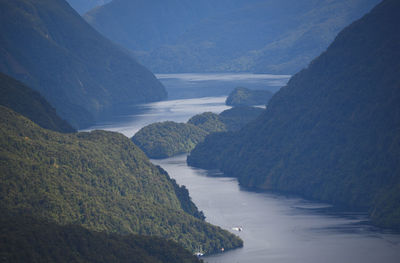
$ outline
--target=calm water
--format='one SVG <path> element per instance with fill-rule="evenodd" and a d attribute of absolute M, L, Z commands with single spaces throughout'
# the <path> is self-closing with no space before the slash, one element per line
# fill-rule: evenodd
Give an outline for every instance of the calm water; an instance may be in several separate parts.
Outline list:
<path fill-rule="evenodd" d="M 120 132 L 130 138 L 141 128 L 149 124 L 156 122 L 160 122 L 169 120 L 177 122 L 186 122 L 194 115 L 208 111 L 219 113 L 230 108 L 224 104 L 226 96 L 221 97 L 209 97 L 186 99 L 177 99 L 139 105 L 132 107 L 132 114 L 114 116 L 109 120 L 102 122 L 95 126 L 88 129 L 87 130 L 99 129 Z"/>
<path fill-rule="evenodd" d="M 184 74 L 158 74 L 156 75 L 165 86 L 167 88 L 170 99 L 185 99 L 199 97 L 204 97 L 227 96 L 235 87 L 246 87 L 252 89 L 258 89 L 269 90 L 275 93 L 281 87 L 285 85 L 289 79 L 290 75 L 251 74 L 206 74 L 208 73 L 200 74 L 194 74 L 186 73 Z"/>
<path fill-rule="evenodd" d="M 162 166 L 180 184 L 186 185 L 194 202 L 205 214 L 209 222 L 220 226 L 240 236 L 246 244 L 243 248 L 204 258 L 207 263 L 232 263 L 236 262 L 251 263 L 269 262 L 284 263 L 360 263 L 400 263 L 400 235 L 387 232 L 371 227 L 365 214 L 337 212 L 328 205 L 273 193 L 259 193 L 241 189 L 235 179 L 223 177 L 217 172 L 191 168 L 186 165 L 186 154 L 162 160 L 152 160 L 157 164 Z M 136 106 L 132 108 L 135 113 L 116 117 L 90 129 L 103 129 L 121 132 L 130 138 L 140 128 L 152 122 L 168 120 L 184 122 L 195 114 L 207 111 L 220 112 L 227 108 L 224 104 L 226 92 L 235 87 L 234 83 L 240 82 L 242 86 L 253 88 L 263 87 L 269 90 L 274 84 L 285 84 L 288 76 L 232 74 L 174 74 L 172 75 L 158 75 L 170 94 L 176 93 L 175 97 L 167 101 Z M 242 226 L 243 232 L 237 232 L 231 228 Z M 219 96 L 206 97 L 211 91 Z M 185 93 L 186 88 L 190 91 Z"/>
<path fill-rule="evenodd" d="M 152 161 L 161 166 L 180 184 L 186 185 L 193 200 L 200 209 L 204 211 L 208 221 L 229 230 L 238 235 L 244 240 L 244 248 L 204 258 L 206 262 L 212 263 L 216 262 L 227 263 L 239 262 L 248 263 L 272 262 L 281 263 L 345 263 L 357 263 L 400 262 L 400 235 L 385 233 L 370 226 L 365 215 L 357 213 L 334 212 L 329 205 L 313 202 L 298 198 L 269 193 L 258 193 L 240 189 L 236 180 L 232 178 L 216 177 L 222 175 L 218 172 L 191 168 L 186 165 L 186 154 L 176 157 Z M 238 226 L 244 228 L 241 233 L 231 229 Z"/>

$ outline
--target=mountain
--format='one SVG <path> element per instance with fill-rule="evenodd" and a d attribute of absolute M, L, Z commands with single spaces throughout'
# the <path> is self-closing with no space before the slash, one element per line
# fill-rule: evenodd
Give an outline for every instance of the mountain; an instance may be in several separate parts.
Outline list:
<path fill-rule="evenodd" d="M 53 107 L 37 92 L 31 89 L 20 82 L 4 74 L 0 73 L 0 105 L 7 107 L 23 115 L 41 126 L 41 127 L 55 131 L 67 133 L 76 132 L 69 123 L 59 117 Z"/>
<path fill-rule="evenodd" d="M 132 137 L 132 141 L 142 149 L 148 157 L 158 159 L 170 157 L 175 155 L 189 152 L 210 133 L 224 131 L 226 130 L 224 123 L 220 120 L 218 115 L 210 112 L 207 112 L 193 116 L 187 123 L 178 123 L 171 121 L 159 122 L 148 125 L 142 128 Z"/>
<path fill-rule="evenodd" d="M 78 13 L 83 14 L 96 7 L 102 6 L 103 5 L 111 1 L 112 0 L 67 0 L 67 1 Z"/>
<path fill-rule="evenodd" d="M 166 95 L 165 89 L 152 73 L 136 62 L 129 52 L 116 45 L 98 33 L 90 26 L 63 0 L 18 0 L 12 1 L 0 0 L 0 71 L 26 84 L 30 87 L 40 92 L 56 109 L 59 115 L 76 127 L 86 127 L 104 115 L 113 111 L 118 111 L 123 105 L 164 99 Z"/>
<path fill-rule="evenodd" d="M 29 214 L 35 218 L 47 220 L 63 226 L 72 224 L 85 227 L 89 230 L 120 234 L 129 234 L 152 235 L 175 241 L 192 252 L 200 246 L 208 253 L 218 252 L 221 248 L 230 249 L 242 246 L 242 240 L 230 233 L 204 221 L 204 217 L 191 200 L 185 187 L 178 186 L 162 168 L 153 165 L 141 150 L 122 134 L 103 131 L 97 131 L 86 133 L 62 134 L 41 128 L 26 118 L 0 105 L 0 207 L 2 211 L 9 211 L 14 214 Z"/>
<path fill-rule="evenodd" d="M 115 0 L 110 3 L 89 12 L 83 17 L 100 32 L 114 41 L 134 52 L 138 59 L 156 73 L 197 72 L 260 72 L 286 74 L 292 74 L 304 67 L 330 44 L 340 30 L 370 10 L 380 0 L 306 0 L 302 1 L 288 0 L 222 0 L 218 1 L 204 0 L 171 0 L 167 1 L 153 0 Z"/>
<path fill-rule="evenodd" d="M 223 111 L 220 115 L 210 112 L 206 112 L 196 115 L 189 119 L 187 123 L 178 123 L 170 121 L 154 123 L 146 126 L 141 129 L 132 137 L 132 141 L 137 145 L 151 158 L 157 159 L 170 157 L 178 154 L 187 153 L 194 149 L 197 144 L 203 141 L 208 134 L 229 131 L 238 130 L 256 118 L 261 114 L 262 109 L 250 107 L 236 107 Z"/>
<path fill-rule="evenodd" d="M 170 0 L 166 1 L 158 0 L 115 0 L 107 5 L 92 10 L 85 15 L 85 19 L 101 33 L 125 47 L 131 48 L 136 51 L 147 51 L 159 47 L 164 44 L 173 44 L 184 33 L 209 15 L 217 14 L 238 6 L 244 6 L 243 0 L 221 0 L 217 1 L 207 0 Z M 253 2 L 256 0 L 249 0 Z"/>
<path fill-rule="evenodd" d="M 368 212 L 373 222 L 380 226 L 400 229 L 400 94 L 400 16 L 400 2 L 395 0 L 384 0 L 369 13 L 343 30 L 327 50 L 312 62 L 309 67 L 301 71 L 291 78 L 288 84 L 272 97 L 265 112 L 254 122 L 242 129 L 239 133 L 217 134 L 208 137 L 193 150 L 188 159 L 190 165 L 206 168 L 219 168 L 227 174 L 239 178 L 240 183 L 245 186 L 290 192 L 339 205 L 360 208 Z"/>
<path fill-rule="evenodd" d="M 182 153 L 189 152 L 194 148 L 196 144 L 203 140 L 208 133 L 192 124 L 178 123 L 170 121 L 154 123 L 141 128 L 132 138 L 132 141 L 137 145 L 151 158 L 158 159 L 170 157 Z"/>
<path fill-rule="evenodd" d="M 42 221 L 31 217 L 27 215 L 14 215 L 5 213 L 4 209 L 0 218 L 0 253 L 3 263 L 44 262 L 86 262 L 107 263 L 111 262 L 142 263 L 179 263 L 201 262 L 195 256 L 174 242 L 165 240 L 160 238 L 134 235 L 124 235 L 110 234 L 87 230 L 83 227 L 71 225 L 65 226 L 61 226 L 51 222 Z"/>
<path fill-rule="evenodd" d="M 253 90 L 242 87 L 238 87 L 233 90 L 229 95 L 226 100 L 226 105 L 233 106 L 247 106 L 266 105 L 272 96 L 274 94 L 270 91 L 266 90 Z"/>
<path fill-rule="evenodd" d="M 264 109 L 255 107 L 247 106 L 238 106 L 224 111 L 219 114 L 219 117 L 224 124 L 227 130 L 230 131 L 238 131 L 249 123 L 256 119 L 260 116 Z"/>

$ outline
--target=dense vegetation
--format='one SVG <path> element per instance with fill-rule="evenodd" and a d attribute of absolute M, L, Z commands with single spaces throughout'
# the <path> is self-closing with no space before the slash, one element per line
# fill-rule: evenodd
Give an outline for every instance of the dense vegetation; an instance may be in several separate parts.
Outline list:
<path fill-rule="evenodd" d="M 135 52 L 137 58 L 154 72 L 172 73 L 181 72 L 258 72 L 292 74 L 304 67 L 316 56 L 320 54 L 333 40 L 336 34 L 343 28 L 370 10 L 380 0 L 301 0 L 193 0 L 171 0 L 167 1 L 151 0 L 118 0 L 91 11 L 85 15 L 86 20 L 100 32 L 114 41 Z"/>
<path fill-rule="evenodd" d="M 226 131 L 225 124 L 221 122 L 218 115 L 210 112 L 206 112 L 193 117 L 186 123 L 178 123 L 170 121 L 155 123 L 145 126 L 134 135 L 132 139 L 134 143 L 140 147 L 150 158 L 164 158 L 173 156 L 182 153 L 190 152 L 194 148 L 196 144 L 204 140 L 206 135 L 213 132 Z"/>
<path fill-rule="evenodd" d="M 193 116 L 187 123 L 178 123 L 169 121 L 158 123 L 154 123 L 144 127 L 135 134 L 132 139 L 134 143 L 140 147 L 150 158 L 167 158 L 182 153 L 189 153 L 198 143 L 203 141 L 206 136 L 211 133 L 227 131 L 238 130 L 246 124 L 258 117 L 262 110 L 257 108 L 249 107 L 237 107 L 224 111 L 219 115 L 211 112 L 207 112 Z"/>
<path fill-rule="evenodd" d="M 13 110 L 23 115 L 44 128 L 56 131 L 67 133 L 75 131 L 68 123 L 60 118 L 53 107 L 37 92 L 29 88 L 23 84 L 8 76 L 0 73 L 0 104 Z"/>
<path fill-rule="evenodd" d="M 75 262 L 82 262 L 111 263 L 109 262 L 128 263 L 169 263 L 182 262 L 180 263 L 200 262 L 196 257 L 173 241 L 166 241 L 165 239 L 135 235 L 124 235 L 110 234 L 88 230 L 80 226 L 74 225 L 61 226 L 54 223 L 36 219 L 26 215 L 15 215 L 9 214 L 4 209 L 0 218 L 0 252 L 1 262 L 8 263 L 43 262 L 56 262 L 60 263 Z"/>
<path fill-rule="evenodd" d="M 233 90 L 229 95 L 226 100 L 226 105 L 233 106 L 249 106 L 262 105 L 266 105 L 272 96 L 274 94 L 270 91 L 266 90 L 253 90 L 246 88 L 242 87 L 238 87 Z"/>
<path fill-rule="evenodd" d="M 182 123 L 178 123 L 170 121 L 154 123 L 141 128 L 132 138 L 133 142 L 137 145 L 151 158 L 166 158 L 181 153 L 188 152 L 193 149 L 198 142 L 202 141 L 207 134 L 207 132 L 191 124 Z"/>
<path fill-rule="evenodd" d="M 219 117 L 225 126 L 227 131 L 235 131 L 239 130 L 247 124 L 259 117 L 263 111 L 263 109 L 261 108 L 246 106 L 238 106 L 224 111 L 219 114 Z"/>
<path fill-rule="evenodd" d="M 225 125 L 219 116 L 220 115 L 210 112 L 203 112 L 205 113 L 198 114 L 190 118 L 187 123 L 190 124 L 194 125 L 207 132 L 207 133 L 211 133 L 216 132 L 225 131 L 226 129 Z"/>
<path fill-rule="evenodd" d="M 54 106 L 60 116 L 76 127 L 83 127 L 92 123 L 105 113 L 118 110 L 125 104 L 153 101 L 165 98 L 167 94 L 164 88 L 151 72 L 136 62 L 129 53 L 102 36 L 85 22 L 82 17 L 73 10 L 65 0 L 0 0 L 0 71 L 26 84 L 30 87 L 40 92 L 42 96 Z"/>
<path fill-rule="evenodd" d="M 176 241 L 186 248 L 192 251 L 201 246 L 208 253 L 216 252 L 222 248 L 231 249 L 242 245 L 242 241 L 228 232 L 205 222 L 204 217 L 191 201 L 186 188 L 177 186 L 162 169 L 151 164 L 143 152 L 126 137 L 117 133 L 102 131 L 96 131 L 89 133 L 62 134 L 43 129 L 24 117 L 0 105 L 0 207 L 15 213 L 25 212 L 35 217 L 50 220 L 62 225 L 73 224 L 80 225 L 91 230 L 111 233 L 153 235 Z"/>
<path fill-rule="evenodd" d="M 396 0 L 385 0 L 368 14 L 342 31 L 327 50 L 310 64 L 308 68 L 295 75 L 270 101 L 266 110 L 258 119 L 235 134 L 218 134 L 208 137 L 194 149 L 188 159 L 188 163 L 194 166 L 209 168 L 219 168 L 227 174 L 238 177 L 241 184 L 262 189 L 273 189 L 287 191 L 337 204 L 361 208 L 368 211 L 374 223 L 381 226 L 400 229 L 400 41 L 400 2 Z"/>

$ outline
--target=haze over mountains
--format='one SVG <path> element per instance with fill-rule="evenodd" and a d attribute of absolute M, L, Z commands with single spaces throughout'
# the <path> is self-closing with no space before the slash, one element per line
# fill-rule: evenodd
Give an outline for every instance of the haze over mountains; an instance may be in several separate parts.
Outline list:
<path fill-rule="evenodd" d="M 105 4 L 111 1 L 112 0 L 67 0 L 67 1 L 78 13 L 83 14 L 90 10 L 94 8 Z"/>
<path fill-rule="evenodd" d="M 168 1 L 152 0 L 115 0 L 110 3 L 89 12 L 85 16 L 86 20 L 100 32 L 111 39 L 134 52 L 139 60 L 156 73 L 179 72 L 256 72 L 292 74 L 306 66 L 314 57 L 318 55 L 331 43 L 338 32 L 353 21 L 359 18 L 380 1 L 376 0 L 340 0 L 336 1 L 324 0 L 307 0 L 303 1 L 287 0 L 230 0 L 215 1 L 207 0 L 172 0 Z"/>
<path fill-rule="evenodd" d="M 16 0 L 12 1 L 0 0 L 0 71 L 21 81 L 42 94 L 57 110 L 58 114 L 76 127 L 85 127 L 91 124 L 103 114 L 117 110 L 117 106 L 164 99 L 167 95 L 165 89 L 152 73 L 138 63 L 128 52 L 102 36 L 91 27 L 63 0 Z"/>
<path fill-rule="evenodd" d="M 288 84 L 272 97 L 265 112 L 254 122 L 247 126 L 238 133 L 216 134 L 209 136 L 193 150 L 188 159 L 188 163 L 194 166 L 205 168 L 219 168 L 228 175 L 238 177 L 241 184 L 246 186 L 290 192 L 340 205 L 362 208 L 368 211 L 374 223 L 384 227 L 400 228 L 400 84 L 400 2 L 396 0 L 385 0 L 376 7 L 366 16 L 344 29 L 326 51 L 311 63 L 309 67 L 295 75 Z"/>
<path fill-rule="evenodd" d="M 62 119 L 57 115 L 56 111 L 38 92 L 31 89 L 23 84 L 8 76 L 0 72 L 0 105 L 7 107 L 15 111 L 28 118 L 42 127 L 51 130 L 66 133 L 71 133 L 76 131 L 72 128 L 69 123 Z"/>
<path fill-rule="evenodd" d="M 340 29 L 372 8 L 379 0 L 114 0 L 87 13 L 85 19 L 78 15 L 109 0 L 0 0 L 0 211 L 0 262 L 201 262 L 193 252 L 218 253 L 243 246 L 242 239 L 230 232 L 207 222 L 204 214 L 192 200 L 186 187 L 177 184 L 163 168 L 152 163 L 140 147 L 153 157 L 162 158 L 189 151 L 198 143 L 187 159 L 188 164 L 206 169 L 220 169 L 225 175 L 237 177 L 242 186 L 264 190 L 282 191 L 368 212 L 375 225 L 400 230 L 400 0 L 384 0 L 364 17 L 348 26 L 336 36 Z M 150 70 L 138 63 L 134 56 L 157 72 L 240 72 L 293 73 L 302 68 L 289 82 L 274 95 L 238 88 L 226 102 L 235 105 L 268 103 L 266 109 L 237 107 L 218 114 L 209 112 L 197 115 L 184 124 L 169 122 L 152 124 L 144 128 L 131 139 L 121 134 L 107 131 L 76 132 L 76 128 L 84 128 L 131 105 L 167 99 L 167 91 Z M 243 208 L 243 220 L 232 217 L 222 224 L 246 238 L 260 228 L 240 227 L 255 215 Z M 214 206 L 220 199 L 210 200 L 208 183 L 206 189 L 207 205 Z M 171 160 L 185 176 L 194 174 L 180 169 L 184 164 Z M 258 216 L 257 220 L 269 223 L 277 218 Z M 218 198 L 224 198 L 224 188 L 217 187 Z M 214 107 L 218 102 L 210 100 L 206 107 Z M 177 109 L 180 114 L 190 108 L 185 106 Z M 87 21 L 113 40 L 101 35 Z M 240 210 L 236 199 L 231 209 Z M 222 213 L 225 202 L 214 213 Z M 166 102 L 179 104 L 182 100 Z"/>

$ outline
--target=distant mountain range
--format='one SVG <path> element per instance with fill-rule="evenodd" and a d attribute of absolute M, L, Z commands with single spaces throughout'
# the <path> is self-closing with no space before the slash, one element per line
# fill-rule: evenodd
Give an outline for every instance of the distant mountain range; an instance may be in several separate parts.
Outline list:
<path fill-rule="evenodd" d="M 75 127 L 85 127 L 97 120 L 103 115 L 117 110 L 123 105 L 159 100 L 166 98 L 167 94 L 163 86 L 152 73 L 138 63 L 129 52 L 113 43 L 101 35 L 84 21 L 65 0 L 0 0 L 0 71 L 26 84 L 30 87 L 40 92 L 57 110 L 61 117 L 67 120 Z"/>
<path fill-rule="evenodd" d="M 361 208 L 368 211 L 374 223 L 381 226 L 400 229 L 400 50 L 400 0 L 384 0 L 369 13 L 343 30 L 325 52 L 313 61 L 310 66 L 293 76 L 287 85 L 272 97 L 265 112 L 257 119 L 238 133 L 216 134 L 209 136 L 192 151 L 187 162 L 194 166 L 205 168 L 219 168 L 228 175 L 238 177 L 241 184 L 246 186 L 290 192 L 340 205 Z"/>
<path fill-rule="evenodd" d="M 121 45 L 133 51 L 138 59 L 156 73 L 197 72 L 258 72 L 292 74 L 304 67 L 330 44 L 340 30 L 370 10 L 380 0 L 305 0 L 301 1 L 291 0 L 221 0 L 217 1 L 207 0 L 115 0 L 108 4 L 90 11 L 83 17 L 100 32 Z"/>
<path fill-rule="evenodd" d="M 111 1 L 112 0 L 67 0 L 67 1 L 78 13 L 83 14 L 92 9 L 96 7 L 98 7 L 107 3 Z"/>
<path fill-rule="evenodd" d="M 28 118 L 42 127 L 48 129 L 55 131 L 67 133 L 76 132 L 69 123 L 59 117 L 53 107 L 37 92 L 24 85 L 24 84 L 4 74 L 0 73 L 0 105 L 7 107 L 15 111 Z"/>

